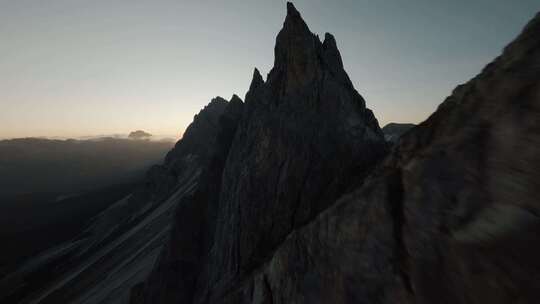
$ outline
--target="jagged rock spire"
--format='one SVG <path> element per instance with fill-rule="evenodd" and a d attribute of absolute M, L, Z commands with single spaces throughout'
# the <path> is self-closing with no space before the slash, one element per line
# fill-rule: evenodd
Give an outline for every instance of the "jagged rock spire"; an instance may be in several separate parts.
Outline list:
<path fill-rule="evenodd" d="M 287 15 L 284 22 L 284 26 L 283 28 L 285 29 L 296 26 L 305 30 L 309 31 L 309 29 L 307 25 L 303 19 L 302 19 L 301 15 L 291 2 L 287 2 Z"/>
<path fill-rule="evenodd" d="M 332 34 L 328 33 L 325 33 L 325 38 L 323 43 L 324 57 L 331 67 L 332 66 L 343 69 L 343 64 L 340 52 L 339 52 L 335 38 Z"/>
<path fill-rule="evenodd" d="M 252 82 L 251 82 L 249 90 L 251 91 L 254 90 L 264 83 L 263 77 L 261 75 L 258 69 L 256 68 L 255 68 L 253 73 Z"/>
<path fill-rule="evenodd" d="M 377 122 L 370 110 L 366 109 L 362 97 L 355 91 L 350 82 L 344 83 L 343 79 L 347 79 L 334 37 L 326 34 L 324 45 L 310 30 L 294 6 L 288 2 L 287 13 L 283 26 L 276 39 L 274 65 L 265 82 L 256 68 L 253 74 L 250 89 L 246 96 L 246 106 L 230 149 L 223 174 L 214 239 L 214 248 L 220 249 L 210 252 L 208 264 L 202 277 L 208 278 L 202 294 L 207 293 L 211 303 L 232 286 L 244 275 L 259 266 L 269 253 L 293 230 L 315 216 L 323 209 L 334 203 L 341 191 L 353 183 L 360 182 L 364 175 L 386 153 L 386 144 Z"/>
<path fill-rule="evenodd" d="M 292 15 L 297 15 L 299 16 L 300 14 L 296 8 L 293 3 L 288 1 L 287 4 L 287 13 L 288 17 L 289 15 L 294 16 Z"/>
<path fill-rule="evenodd" d="M 197 299 L 193 301 L 175 301 L 185 303 L 221 303 L 220 297 L 233 289 L 244 276 L 256 269 L 291 232 L 314 218 L 323 210 L 334 203 L 341 194 L 353 184 L 361 183 L 367 172 L 385 155 L 387 147 L 373 113 L 366 108 L 363 99 L 348 81 L 334 37 L 327 33 L 324 43 L 312 33 L 292 3 L 288 3 L 284 24 L 276 39 L 274 66 L 265 81 L 258 70 L 254 68 L 252 81 L 243 106 L 235 107 L 234 96 L 221 122 L 227 122 L 228 116 L 239 118 L 235 132 L 227 132 L 230 148 L 222 158 L 223 170 L 215 174 L 222 183 L 211 184 L 215 201 L 204 200 L 211 210 L 202 221 L 209 224 L 209 235 L 201 236 L 203 243 L 210 239 L 213 243 L 201 246 L 202 260 L 191 265 L 181 273 L 182 278 L 201 278 L 196 291 L 190 287 L 179 290 Z M 192 236 L 191 230 L 185 229 L 187 236 Z M 175 242 L 181 246 L 189 242 Z"/>
<path fill-rule="evenodd" d="M 287 87 L 281 91 L 286 92 L 305 85 L 313 81 L 326 71 L 330 71 L 338 81 L 349 87 L 353 86 L 343 68 L 343 62 L 334 37 L 331 33 L 326 33 L 324 43 L 321 42 L 318 36 L 312 33 L 300 14 L 293 4 L 289 2 L 287 4 L 287 14 L 283 26 L 276 39 L 274 67 L 269 76 L 268 81 L 276 83 L 281 82 L 280 79 L 287 78 Z"/>
<path fill-rule="evenodd" d="M 233 95 L 229 102 L 231 103 L 235 102 L 239 102 L 242 103 L 242 101 L 240 97 L 235 94 L 233 94 Z"/>
<path fill-rule="evenodd" d="M 275 77 L 280 77 L 276 74 L 285 74 L 288 81 L 293 86 L 301 85 L 311 81 L 317 73 L 318 67 L 318 55 L 321 44 L 319 40 L 310 30 L 295 7 L 289 2 L 287 5 L 287 14 L 283 26 L 276 39 L 274 67 L 273 72 L 269 80 Z"/>

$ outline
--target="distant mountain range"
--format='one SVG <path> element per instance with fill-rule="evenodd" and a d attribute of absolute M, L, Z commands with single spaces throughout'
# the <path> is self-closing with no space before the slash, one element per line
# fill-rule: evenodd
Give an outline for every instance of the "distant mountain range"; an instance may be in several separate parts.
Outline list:
<path fill-rule="evenodd" d="M 23 138 L 0 141 L 0 184 L 4 186 L 0 188 L 0 198 L 8 196 L 41 192 L 75 193 L 79 191 L 93 189 L 119 182 L 129 182 L 141 177 L 150 166 L 159 162 L 174 143 L 166 141 L 139 141 L 116 138 L 104 138 L 88 140 L 55 140 L 36 138 Z"/>
<path fill-rule="evenodd" d="M 26 138 L 0 141 L 0 210 L 0 243 L 11 245 L 4 248 L 0 254 L 0 277 L 28 258 L 69 239 L 81 233 L 92 218 L 112 204 L 135 190 L 144 179 L 146 171 L 153 165 L 160 163 L 167 152 L 173 146 L 172 142 L 141 141 L 115 138 L 103 138 L 88 140 L 54 140 L 39 138 Z"/>
<path fill-rule="evenodd" d="M 141 130 L 137 130 L 129 133 L 129 134 L 117 133 L 105 134 L 94 135 L 76 136 L 39 136 L 17 137 L 8 137 L 0 138 L 0 141 L 12 140 L 29 139 L 29 138 L 34 139 L 60 140 L 92 140 L 115 139 L 137 139 L 133 136 L 130 138 L 130 134 L 138 134 L 137 132 L 143 132 L 150 136 L 146 136 L 145 139 L 149 139 L 153 141 L 164 141 L 175 142 L 181 137 L 181 133 L 177 134 L 151 134 Z"/>

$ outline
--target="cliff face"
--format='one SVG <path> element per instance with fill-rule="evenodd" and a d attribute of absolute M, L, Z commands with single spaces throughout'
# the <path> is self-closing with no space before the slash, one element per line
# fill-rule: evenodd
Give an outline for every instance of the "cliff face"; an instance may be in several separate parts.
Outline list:
<path fill-rule="evenodd" d="M 215 239 L 202 280 L 204 297 L 221 297 L 220 290 L 225 291 L 239 279 L 264 262 L 291 231 L 305 223 L 330 205 L 355 182 L 360 182 L 373 165 L 383 156 L 386 148 L 382 133 L 371 111 L 366 109 L 364 100 L 354 89 L 343 68 L 334 38 L 328 34 L 322 43 L 310 31 L 293 6 L 289 4 L 287 17 L 276 42 L 274 67 L 269 74 L 267 82 L 263 82 L 256 71 L 249 91 L 246 96 L 246 109 L 233 143 L 223 174 Z"/>
<path fill-rule="evenodd" d="M 365 178 L 387 149 L 375 119 L 353 87 L 345 72 L 333 37 L 327 34 L 323 43 L 311 33 L 293 6 L 289 3 L 287 18 L 276 42 L 274 67 L 265 82 L 256 70 L 228 153 L 219 159 L 212 185 L 211 192 L 182 206 L 177 213 L 175 230 L 161 261 L 147 281 L 133 291 L 133 303 L 536 303 L 538 298 L 540 265 L 540 204 L 540 15 L 531 21 L 520 36 L 504 50 L 503 54 L 469 82 L 458 87 L 429 119 L 406 134 L 377 168 Z M 204 212 L 192 211 L 194 204 L 207 206 Z"/>
<path fill-rule="evenodd" d="M 203 253 L 207 252 L 212 243 L 217 213 L 220 186 L 222 182 L 222 173 L 244 106 L 242 102 L 237 96 L 233 97 L 219 119 L 219 123 L 215 128 L 219 130 L 215 142 L 206 148 L 213 152 L 207 164 L 201 167 L 202 173 L 196 189 L 188 195 L 178 198 L 178 204 L 172 222 L 172 228 L 169 238 L 161 252 L 154 269 L 146 281 L 137 285 L 133 290 L 132 302 L 138 303 L 146 299 L 150 302 L 174 303 L 190 301 L 203 262 L 205 257 Z M 167 164 L 178 157 L 173 156 L 181 149 L 175 149 L 167 156 Z M 182 139 L 178 145 L 191 146 L 191 143 Z M 192 127 L 199 129 L 197 125 L 193 122 Z"/>

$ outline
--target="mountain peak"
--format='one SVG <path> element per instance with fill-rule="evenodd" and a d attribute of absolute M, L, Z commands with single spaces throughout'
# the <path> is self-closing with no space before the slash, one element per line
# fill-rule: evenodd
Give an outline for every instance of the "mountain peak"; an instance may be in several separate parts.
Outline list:
<path fill-rule="evenodd" d="M 229 102 L 230 103 L 243 103 L 241 98 L 237 95 L 235 94 L 234 93 L 232 97 Z"/>
<path fill-rule="evenodd" d="M 340 68 L 343 68 L 343 64 L 340 53 L 337 47 L 337 44 L 335 38 L 332 34 L 328 33 L 325 33 L 325 38 L 323 44 L 323 48 L 325 55 L 325 60 L 330 61 L 330 65 L 333 66 Z"/>
<path fill-rule="evenodd" d="M 323 57 L 327 67 L 331 70 L 334 75 L 340 82 L 349 86 L 353 85 L 344 69 L 343 61 L 334 36 L 329 33 L 325 33 L 325 37 L 324 41 L 322 45 L 323 53 Z"/>
<path fill-rule="evenodd" d="M 211 106 L 215 104 L 226 104 L 227 102 L 227 100 L 220 96 L 215 96 L 217 97 L 212 98 L 210 102 L 205 108 Z"/>
<path fill-rule="evenodd" d="M 319 61 L 318 56 L 320 53 L 321 41 L 311 31 L 294 6 L 289 2 L 287 5 L 287 14 L 282 28 L 277 37 L 274 51 L 275 55 L 274 64 L 274 68 L 271 72 L 267 81 L 271 83 L 276 78 L 280 80 L 283 73 L 287 75 L 285 79 L 288 79 L 287 89 L 300 86 L 313 80 L 319 69 Z"/>
<path fill-rule="evenodd" d="M 311 32 L 302 17 L 300 13 L 294 6 L 292 3 L 288 2 L 287 5 L 287 14 L 284 23 L 282 31 L 292 31 L 295 35 L 301 32 L 311 34 Z"/>
<path fill-rule="evenodd" d="M 257 68 L 254 68 L 253 76 L 251 84 L 249 89 L 250 91 L 257 88 L 258 87 L 262 84 L 264 84 L 264 81 L 262 76 Z"/>
<path fill-rule="evenodd" d="M 171 246 L 178 254 L 171 257 L 170 262 L 189 261 L 178 266 L 173 275 L 160 271 L 174 265 L 161 262 L 157 269 L 168 284 L 159 279 L 154 280 L 156 295 L 171 286 L 176 302 L 189 303 L 221 303 L 219 296 L 229 293 L 242 278 L 261 266 L 261 262 L 265 260 L 291 232 L 307 223 L 335 202 L 343 190 L 362 182 L 367 173 L 386 154 L 387 146 L 377 121 L 370 110 L 366 109 L 364 100 L 348 80 L 333 36 L 327 33 L 324 44 L 310 30 L 295 7 L 289 1 L 283 27 L 276 39 L 274 66 L 264 81 L 258 69 L 254 69 L 250 87 L 245 98 L 245 104 L 230 102 L 221 122 L 235 122 L 217 142 L 224 144 L 223 155 L 218 156 L 221 171 L 212 168 L 215 179 L 204 189 L 212 189 L 213 201 L 203 197 L 194 201 L 192 206 L 182 203 L 190 212 L 183 213 L 176 219 L 185 229 L 173 229 L 183 241 L 173 241 Z M 191 278 L 204 278 L 194 291 Z M 149 295 L 153 303 L 162 302 L 153 297 L 154 289 L 150 286 Z M 193 237 L 193 226 L 199 232 Z M 202 257 L 193 259 L 192 252 Z M 181 297 L 189 298 L 183 302 Z"/>
<path fill-rule="evenodd" d="M 325 33 L 324 42 L 321 41 L 317 35 L 313 34 L 292 3 L 288 2 L 287 7 L 287 14 L 283 26 L 276 39 L 275 52 L 274 68 L 270 73 L 267 80 L 268 83 L 276 83 L 283 79 L 287 79 L 282 94 L 299 88 L 312 82 L 325 72 L 330 72 L 337 81 L 351 89 L 352 83 L 344 69 L 342 58 L 338 49 L 335 37 L 329 33 Z"/>
<path fill-rule="evenodd" d="M 300 17 L 300 14 L 292 2 L 287 2 L 287 16 L 296 16 Z"/>

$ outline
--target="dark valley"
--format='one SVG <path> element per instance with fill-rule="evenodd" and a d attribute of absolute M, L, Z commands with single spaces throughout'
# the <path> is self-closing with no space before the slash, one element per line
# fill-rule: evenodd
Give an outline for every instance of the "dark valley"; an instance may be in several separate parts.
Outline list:
<path fill-rule="evenodd" d="M 30 263 L 44 252 L 76 237 L 89 225 L 95 216 L 138 188 L 148 169 L 160 161 L 173 144 L 166 141 L 139 141 L 116 138 L 97 138 L 89 140 L 55 140 L 32 138 L 0 140 L 0 182 L 3 186 L 0 190 L 0 240 L 5 245 L 0 256 L 0 276 L 10 279 L 7 275 L 26 263 Z M 11 293 L 10 288 L 2 289 L 2 293 Z"/>

